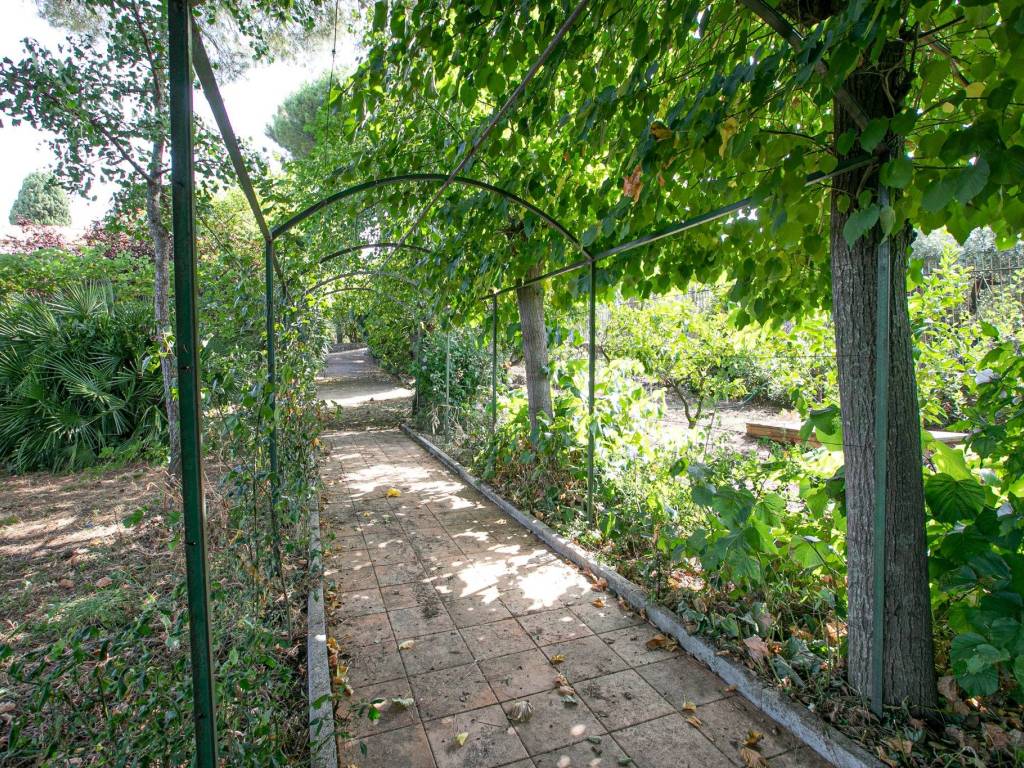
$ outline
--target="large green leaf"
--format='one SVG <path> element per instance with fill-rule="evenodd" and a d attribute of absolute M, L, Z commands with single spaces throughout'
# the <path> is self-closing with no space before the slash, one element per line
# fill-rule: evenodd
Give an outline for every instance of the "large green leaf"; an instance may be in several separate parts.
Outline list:
<path fill-rule="evenodd" d="M 925 494 L 928 505 L 935 517 L 944 522 L 953 523 L 974 518 L 985 505 L 985 490 L 973 477 L 957 479 L 946 473 L 938 473 L 925 479 Z"/>

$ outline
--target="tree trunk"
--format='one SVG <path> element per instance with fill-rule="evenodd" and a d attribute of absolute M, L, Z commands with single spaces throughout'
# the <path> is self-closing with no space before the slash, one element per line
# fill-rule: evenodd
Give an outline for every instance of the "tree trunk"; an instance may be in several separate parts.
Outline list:
<path fill-rule="evenodd" d="M 169 265 L 171 245 L 170 235 L 163 221 L 162 212 L 162 191 L 160 176 L 156 174 L 156 179 L 147 181 L 146 196 L 147 224 L 153 246 L 155 280 L 154 293 L 154 313 L 156 324 L 156 342 L 161 348 L 161 369 L 168 426 L 170 466 L 173 473 L 179 470 L 180 446 L 177 402 L 174 396 L 176 362 L 172 347 L 164 348 L 166 338 L 171 329 L 169 305 L 170 287 Z M 153 167 L 159 168 L 164 153 L 162 143 L 158 142 L 153 148 Z"/>
<path fill-rule="evenodd" d="M 548 366 L 547 337 L 544 313 L 544 289 L 540 282 L 515 290 L 520 318 L 526 374 L 531 433 L 535 435 L 537 428 L 537 418 L 541 412 L 552 416 L 552 405 Z M 526 275 L 527 279 L 532 279 L 542 274 L 543 262 L 532 266 Z"/>
<path fill-rule="evenodd" d="M 851 684 L 866 695 L 871 691 L 873 591 L 874 397 L 877 260 L 882 231 L 877 225 L 851 247 L 843 237 L 843 226 L 857 207 L 858 193 L 869 189 L 877 202 L 878 168 L 851 172 L 834 180 L 831 212 L 831 246 L 833 305 L 845 464 L 846 503 L 848 519 L 847 550 L 849 603 L 848 672 Z M 887 704 L 935 705 L 937 701 L 929 594 L 919 414 L 906 290 L 907 255 L 913 231 L 908 225 L 891 235 L 892 271 L 890 357 L 887 454 L 888 472 L 887 489 L 884 630 L 884 699 Z M 879 63 L 855 71 L 845 85 L 870 118 L 893 116 L 899 109 L 886 95 L 901 99 L 909 80 L 903 43 L 889 42 Z M 834 105 L 836 139 L 855 125 L 837 101 Z M 886 139 L 892 152 L 902 153 L 902 139 L 891 135 Z M 841 213 L 837 202 L 845 195 L 851 200 L 849 210 Z"/>

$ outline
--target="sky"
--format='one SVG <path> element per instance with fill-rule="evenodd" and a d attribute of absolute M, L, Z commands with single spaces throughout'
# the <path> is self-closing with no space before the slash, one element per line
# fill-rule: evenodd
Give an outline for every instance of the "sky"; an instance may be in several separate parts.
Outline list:
<path fill-rule="evenodd" d="M 331 66 L 330 41 L 310 51 L 303 50 L 303 61 L 281 61 L 261 65 L 248 71 L 244 77 L 234 82 L 221 84 L 221 90 L 234 130 L 245 142 L 272 155 L 281 150 L 264 135 L 264 129 L 279 103 L 300 85 Z M 13 127 L 8 116 L 3 115 L 0 130 L 0 224 L 6 224 L 8 214 L 25 176 L 33 171 L 47 169 L 53 165 L 54 157 L 46 143 L 47 135 L 25 124 Z M 64 39 L 66 33 L 49 25 L 39 17 L 33 0 L 0 0 L 4 6 L 4 22 L 0 27 L 0 58 L 9 57 L 16 61 L 22 58 L 22 38 L 31 37 L 52 48 Z M 74 194 L 70 195 L 73 228 L 82 228 L 104 215 L 114 187 L 96 182 L 91 194 L 96 200 L 89 200 Z M 355 67 L 357 53 L 352 40 L 339 33 L 335 70 L 350 71 Z M 200 91 L 195 96 L 196 112 L 213 128 L 212 116 Z"/>

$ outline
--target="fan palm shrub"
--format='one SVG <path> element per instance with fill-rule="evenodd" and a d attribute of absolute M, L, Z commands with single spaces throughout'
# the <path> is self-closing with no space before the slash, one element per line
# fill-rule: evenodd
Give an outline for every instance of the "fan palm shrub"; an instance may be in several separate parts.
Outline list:
<path fill-rule="evenodd" d="M 0 460 L 16 473 L 44 468 L 59 471 L 76 470 L 119 452 L 134 453 L 161 444 L 166 424 L 161 410 L 162 388 L 153 340 L 152 313 L 144 303 L 117 301 L 109 282 L 70 285 L 46 297 L 15 295 L 0 305 Z"/>

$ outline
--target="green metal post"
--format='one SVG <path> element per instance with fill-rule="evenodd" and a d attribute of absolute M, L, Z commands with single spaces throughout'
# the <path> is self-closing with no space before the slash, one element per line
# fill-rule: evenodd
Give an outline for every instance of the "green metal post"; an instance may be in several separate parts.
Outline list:
<path fill-rule="evenodd" d="M 450 434 L 450 421 L 451 417 L 450 398 L 450 338 L 450 326 L 446 326 L 446 358 L 445 381 L 445 435 Z"/>
<path fill-rule="evenodd" d="M 176 326 L 175 349 L 178 366 L 178 381 L 181 467 L 192 686 L 197 768 L 215 768 L 218 761 L 216 730 L 216 706 L 209 617 L 209 592 L 201 443 L 201 401 L 199 379 L 199 349 L 197 328 L 194 205 L 193 105 L 190 36 L 191 9 L 189 0 L 168 0 L 172 217 Z"/>
<path fill-rule="evenodd" d="M 885 600 L 885 567 L 886 549 L 888 421 L 890 358 L 890 302 L 891 282 L 890 245 L 888 236 L 884 236 L 878 246 L 876 300 L 874 466 L 873 574 L 872 665 L 871 708 L 878 715 L 882 715 L 884 702 Z M 888 189 L 882 184 L 879 189 L 880 206 L 888 206 Z"/>
<path fill-rule="evenodd" d="M 275 575 L 281 575 L 280 535 L 278 513 L 278 506 L 280 498 L 280 480 L 278 450 L 278 437 L 276 361 L 276 338 L 274 292 L 274 251 L 273 240 L 267 240 L 265 246 L 265 291 L 266 313 L 267 355 L 267 383 L 269 398 L 271 424 L 268 449 L 270 468 L 270 516 Z"/>
<path fill-rule="evenodd" d="M 497 361 L 498 325 L 498 317 L 497 294 L 492 296 L 492 331 L 491 370 L 491 412 L 490 433 L 492 437 L 495 435 L 496 427 Z"/>
<path fill-rule="evenodd" d="M 596 262 L 592 260 L 590 264 L 589 295 L 588 340 L 589 369 L 588 384 L 588 442 L 587 465 L 587 512 L 589 518 L 596 526 L 597 522 L 594 509 L 594 460 L 596 437 L 595 408 L 596 356 Z"/>

